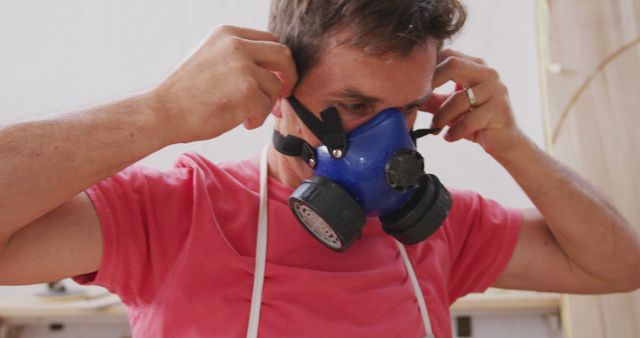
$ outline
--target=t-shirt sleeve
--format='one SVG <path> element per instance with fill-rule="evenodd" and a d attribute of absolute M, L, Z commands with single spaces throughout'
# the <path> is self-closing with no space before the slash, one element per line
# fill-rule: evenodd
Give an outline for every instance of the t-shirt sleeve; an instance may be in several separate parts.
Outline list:
<path fill-rule="evenodd" d="M 522 218 L 521 211 L 517 209 L 505 208 L 495 201 L 483 198 L 479 194 L 467 191 L 454 191 L 452 195 L 452 209 L 448 220 L 449 224 L 444 228 L 448 242 L 451 257 L 449 275 L 449 298 L 452 303 L 458 298 L 473 292 L 482 292 L 494 284 L 504 270 L 512 255 L 518 240 Z"/>
<path fill-rule="evenodd" d="M 140 166 L 132 166 L 89 188 L 85 192 L 93 203 L 101 224 L 103 241 L 103 256 L 98 271 L 74 277 L 75 281 L 81 284 L 91 284 L 103 286 L 112 292 L 118 294 L 124 302 L 130 305 L 154 294 L 159 286 L 180 249 L 181 244 L 188 233 L 193 201 L 193 185 L 194 177 L 192 168 L 179 168 L 164 172 Z"/>

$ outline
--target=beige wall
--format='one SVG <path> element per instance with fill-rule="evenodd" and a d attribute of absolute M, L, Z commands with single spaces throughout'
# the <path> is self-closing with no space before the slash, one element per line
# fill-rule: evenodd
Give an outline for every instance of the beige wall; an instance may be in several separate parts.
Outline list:
<path fill-rule="evenodd" d="M 640 3 L 636 0 L 591 1 L 576 0 L 540 0 L 539 20 L 542 30 L 541 51 L 545 69 L 548 127 L 548 144 L 555 156 L 570 166 L 602 191 L 633 225 L 640 227 L 640 104 Z M 640 292 L 635 293 L 593 297 L 571 296 L 565 298 L 565 330 L 572 338 L 640 338 Z"/>

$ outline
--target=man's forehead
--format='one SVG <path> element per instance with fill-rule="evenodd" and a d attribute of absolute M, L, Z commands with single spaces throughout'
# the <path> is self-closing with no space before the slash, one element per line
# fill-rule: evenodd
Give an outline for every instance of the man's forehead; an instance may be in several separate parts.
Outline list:
<path fill-rule="evenodd" d="M 364 55 L 360 53 L 335 53 L 330 56 L 334 60 L 327 60 L 332 64 L 324 69 L 335 76 L 326 78 L 329 85 L 331 95 L 335 97 L 353 99 L 361 102 L 390 104 L 401 106 L 416 104 L 420 103 L 430 96 L 432 91 L 431 84 L 436 64 L 435 55 L 429 57 L 425 50 L 420 51 L 416 50 L 410 57 L 400 57 L 396 55 L 384 55 L 378 56 Z"/>
<path fill-rule="evenodd" d="M 395 49 L 401 47 L 395 46 L 389 46 L 383 42 L 385 40 L 376 39 L 374 34 L 367 35 L 371 37 L 370 44 L 361 36 L 359 37 L 348 28 L 336 29 L 327 34 L 320 42 L 321 50 L 327 51 L 332 49 L 346 47 L 359 49 L 364 52 L 373 55 L 385 55 L 390 58 L 405 57 L 414 49 L 422 49 L 424 50 L 431 49 L 437 52 L 441 47 L 441 42 L 435 39 L 430 37 L 422 41 L 417 41 L 412 45 L 406 45 L 407 49 Z"/>
<path fill-rule="evenodd" d="M 358 102 L 377 103 L 387 106 L 400 107 L 418 103 L 425 100 L 432 92 L 431 83 L 437 59 L 436 55 L 437 47 L 435 42 L 422 46 L 416 46 L 410 54 L 405 56 L 392 52 L 381 55 L 374 55 L 367 53 L 362 49 L 348 44 L 338 44 L 339 37 L 334 37 L 334 41 L 330 48 L 323 50 L 317 64 L 309 70 L 302 80 L 307 85 L 303 86 L 310 92 L 330 100 L 349 100 Z"/>

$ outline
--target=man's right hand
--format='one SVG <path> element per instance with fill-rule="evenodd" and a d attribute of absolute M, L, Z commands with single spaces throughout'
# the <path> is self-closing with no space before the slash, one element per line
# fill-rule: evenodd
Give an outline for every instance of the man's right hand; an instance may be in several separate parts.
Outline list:
<path fill-rule="evenodd" d="M 0 126 L 0 244 L 0 284 L 33 284 L 98 270 L 102 255 L 102 235 L 97 214 L 87 196 L 82 191 L 152 153 L 170 144 L 213 138 L 243 123 L 248 129 L 262 125 L 279 96 L 289 96 L 297 80 L 296 70 L 289 49 L 278 42 L 273 34 L 243 28 L 222 26 L 215 29 L 198 50 L 161 84 L 144 94 L 74 112 Z"/>
<path fill-rule="evenodd" d="M 218 26 L 198 49 L 172 74 L 164 82 L 147 94 L 153 110 L 167 128 L 162 129 L 169 143 L 183 143 L 214 138 L 242 123 L 249 129 L 259 127 L 267 117 L 279 97 L 289 97 L 297 81 L 296 68 L 289 48 L 279 42 L 276 36 L 271 33 L 231 26 Z"/>

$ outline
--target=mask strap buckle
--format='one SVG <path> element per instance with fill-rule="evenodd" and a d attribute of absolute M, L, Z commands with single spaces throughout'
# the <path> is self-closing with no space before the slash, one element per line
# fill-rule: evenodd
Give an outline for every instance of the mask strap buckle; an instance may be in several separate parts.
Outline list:
<path fill-rule="evenodd" d="M 317 163 L 315 151 L 311 145 L 302 139 L 292 135 L 287 135 L 286 137 L 274 129 L 273 139 L 273 143 L 276 150 L 284 155 L 293 156 L 301 156 L 304 161 L 314 170 Z"/>
<path fill-rule="evenodd" d="M 337 109 L 333 107 L 326 109 L 320 113 L 323 120 L 320 120 L 293 96 L 288 98 L 289 102 L 296 113 L 302 121 L 312 132 L 328 149 L 332 157 L 337 159 L 341 158 L 346 154 L 347 146 L 347 140 Z"/>

